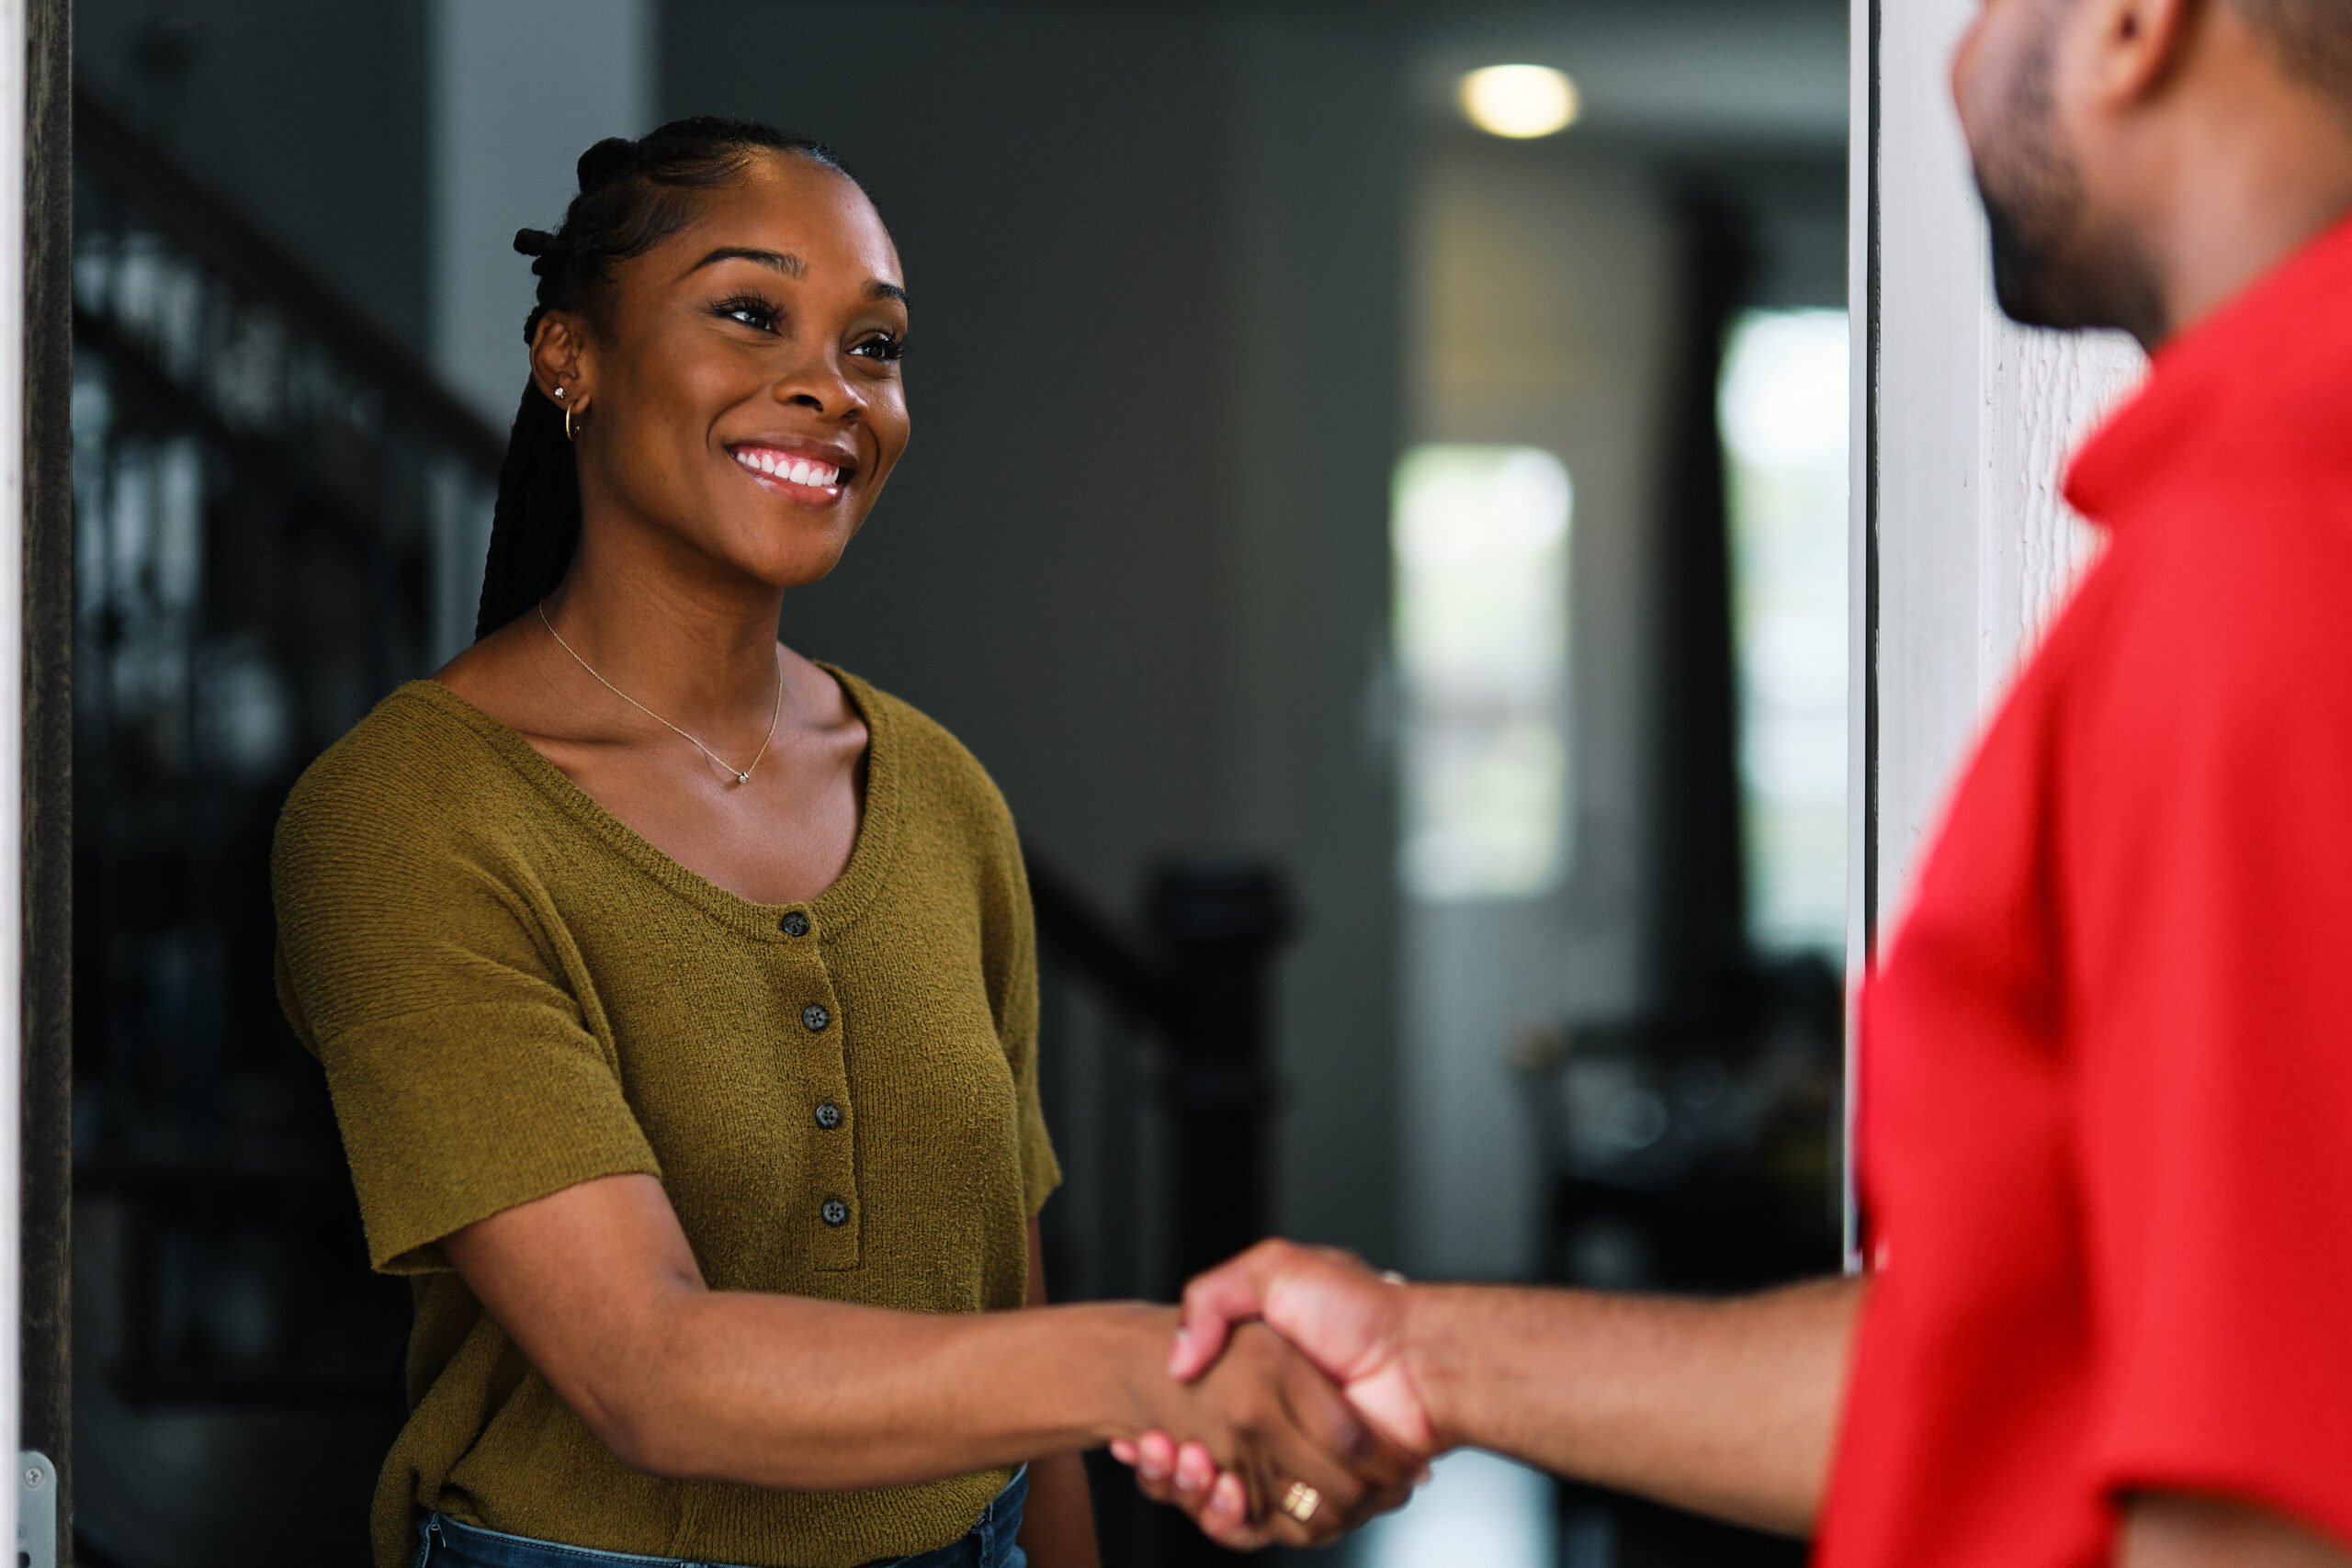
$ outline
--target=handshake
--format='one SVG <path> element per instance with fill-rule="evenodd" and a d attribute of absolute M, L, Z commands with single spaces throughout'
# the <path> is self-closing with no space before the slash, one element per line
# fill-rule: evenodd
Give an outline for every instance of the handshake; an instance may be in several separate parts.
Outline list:
<path fill-rule="evenodd" d="M 1396 1277 L 1377 1275 L 1351 1255 L 1272 1240 L 1193 1280 L 1187 1288 L 1166 1371 L 1189 1407 L 1197 1400 L 1216 1408 L 1187 1410 L 1184 1421 L 1223 1436 L 1180 1442 L 1162 1428 L 1112 1442 L 1113 1455 L 1134 1470 L 1144 1494 L 1183 1510 L 1212 1540 L 1233 1550 L 1324 1544 L 1407 1501 L 1443 1443 L 1408 1360 L 1402 1329 L 1407 1293 Z"/>

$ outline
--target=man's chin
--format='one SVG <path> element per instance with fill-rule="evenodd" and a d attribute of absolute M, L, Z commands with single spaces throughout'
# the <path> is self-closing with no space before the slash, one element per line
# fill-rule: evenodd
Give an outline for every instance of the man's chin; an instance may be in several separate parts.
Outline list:
<path fill-rule="evenodd" d="M 1996 304 L 2007 318 L 2020 327 L 2059 330 L 2077 330 L 2091 324 L 2074 320 L 2064 312 L 2052 308 L 2032 280 L 2011 274 L 2005 276 L 1996 266 L 1994 276 L 1994 292 Z"/>
<path fill-rule="evenodd" d="M 1984 197 L 1990 242 L 1992 283 L 1996 302 L 2005 315 L 2020 326 L 2072 332 L 2121 329 L 2149 344 L 2162 335 L 2164 312 L 2155 276 L 2127 233 L 2084 224 L 2078 213 L 2066 217 L 2056 187 L 2040 198 L 2021 202 Z"/>
<path fill-rule="evenodd" d="M 1996 202 L 1985 202 L 1990 234 L 1992 282 L 1996 301 L 2003 313 L 2020 326 L 2068 330 L 2091 324 L 2074 319 L 2075 312 L 2066 308 L 2065 289 L 2054 286 L 2058 269 L 2046 247 L 2033 243 Z"/>

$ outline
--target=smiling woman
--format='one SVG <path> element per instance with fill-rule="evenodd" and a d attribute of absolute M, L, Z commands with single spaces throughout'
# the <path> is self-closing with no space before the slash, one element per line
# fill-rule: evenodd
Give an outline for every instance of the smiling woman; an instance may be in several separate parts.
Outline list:
<path fill-rule="evenodd" d="M 1320 1495 L 1320 1508 L 1271 1517 L 1278 1539 L 1306 1545 L 1400 1500 L 1415 1461 L 1368 1435 L 1322 1374 L 1269 1335 L 1190 1388 L 1160 1374 L 1172 1313 L 1136 1303 L 1045 1308 L 1035 1220 L 1058 1177 L 1037 1100 L 1035 953 L 1018 841 L 1001 797 L 969 753 L 914 709 L 777 643 L 783 592 L 826 576 L 865 519 L 910 435 L 901 368 L 909 307 L 894 244 L 864 192 L 825 149 L 762 126 L 697 118 L 590 150 L 561 229 L 517 235 L 540 280 L 526 389 L 503 475 L 476 643 L 434 676 L 398 691 L 307 772 L 281 818 L 275 860 L 281 998 L 332 1088 L 376 1267 L 418 1280 L 409 1420 L 384 1470 L 373 1517 L 378 1563 L 576 1564 L 582 1547 L 635 1561 L 834 1568 L 862 1563 L 1087 1568 L 1095 1559 L 1077 1450 L 1157 1427 L 1200 1439 L 1248 1481 L 1253 1517 L 1284 1496 Z"/>

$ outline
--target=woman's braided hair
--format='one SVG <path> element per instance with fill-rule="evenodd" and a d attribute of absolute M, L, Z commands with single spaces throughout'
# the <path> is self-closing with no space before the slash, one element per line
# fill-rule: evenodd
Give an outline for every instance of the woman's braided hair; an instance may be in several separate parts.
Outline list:
<path fill-rule="evenodd" d="M 834 154 L 820 143 L 759 122 L 700 116 L 670 122 L 634 141 L 613 137 L 593 145 L 577 162 L 579 189 L 557 231 L 519 230 L 513 243 L 538 278 L 536 305 L 524 326 L 526 343 L 550 309 L 578 311 L 593 321 L 606 302 L 614 265 L 651 249 L 689 222 L 697 194 L 729 185 L 762 152 L 793 152 L 852 178 Z M 533 607 L 560 582 L 578 544 L 582 506 L 575 457 L 560 406 L 526 381 L 501 472 L 475 635 L 484 637 Z"/>

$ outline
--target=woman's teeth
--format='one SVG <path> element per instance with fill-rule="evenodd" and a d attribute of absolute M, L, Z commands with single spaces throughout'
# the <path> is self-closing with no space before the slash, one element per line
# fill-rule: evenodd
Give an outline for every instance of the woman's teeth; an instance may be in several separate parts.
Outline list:
<path fill-rule="evenodd" d="M 839 482 L 839 469 L 833 466 L 770 451 L 740 450 L 733 454 L 736 461 L 749 468 L 791 483 L 817 487 L 831 487 Z"/>

